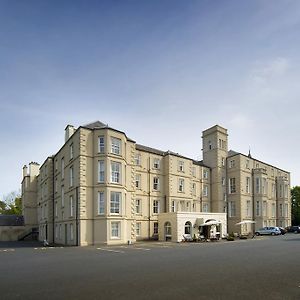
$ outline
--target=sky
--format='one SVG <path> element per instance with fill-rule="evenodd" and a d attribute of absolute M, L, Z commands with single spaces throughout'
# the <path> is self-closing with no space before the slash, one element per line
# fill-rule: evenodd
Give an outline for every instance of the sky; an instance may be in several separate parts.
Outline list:
<path fill-rule="evenodd" d="M 0 0 L 0 159 L 2 170 L 0 177 L 0 198 L 19 189 L 22 178 L 22 166 L 32 161 L 43 163 L 47 156 L 55 154 L 64 143 L 64 128 L 69 123 L 76 127 L 98 120 L 124 132 L 138 143 L 163 150 L 170 150 L 195 159 L 202 159 L 202 131 L 216 124 L 228 129 L 230 149 L 247 154 L 250 146 L 253 157 L 291 172 L 291 186 L 300 185 L 300 120 L 299 116 L 300 106 L 300 0 L 264 0 L 190 1 L 164 0 L 138 1 L 116 0 L 106 1 Z"/>

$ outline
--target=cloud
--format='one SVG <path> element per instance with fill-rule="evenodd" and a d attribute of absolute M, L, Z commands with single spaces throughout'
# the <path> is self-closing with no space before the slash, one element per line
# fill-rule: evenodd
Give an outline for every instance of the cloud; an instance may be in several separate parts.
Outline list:
<path fill-rule="evenodd" d="M 254 84 L 263 85 L 268 84 L 269 81 L 276 78 L 281 77 L 287 73 L 290 68 L 290 61 L 286 58 L 282 57 L 278 57 L 266 63 L 256 63 L 256 67 L 252 70 L 250 77 Z"/>

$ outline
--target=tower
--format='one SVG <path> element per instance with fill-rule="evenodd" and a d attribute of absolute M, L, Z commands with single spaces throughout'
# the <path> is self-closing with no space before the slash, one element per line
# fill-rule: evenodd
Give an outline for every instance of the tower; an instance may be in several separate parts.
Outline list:
<path fill-rule="evenodd" d="M 203 164 L 211 168 L 211 212 L 215 212 L 219 213 L 226 212 L 227 203 L 226 184 L 226 159 L 228 151 L 228 138 L 227 129 L 224 128 L 218 125 L 216 125 L 204 131 L 202 137 L 203 149 Z"/>

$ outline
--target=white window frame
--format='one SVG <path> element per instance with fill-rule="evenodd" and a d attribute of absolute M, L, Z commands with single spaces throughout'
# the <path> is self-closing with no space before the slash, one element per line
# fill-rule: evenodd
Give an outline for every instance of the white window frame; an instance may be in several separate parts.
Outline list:
<path fill-rule="evenodd" d="M 121 170 L 122 166 L 120 162 L 112 161 L 111 162 L 111 183 L 121 183 Z"/>
<path fill-rule="evenodd" d="M 207 169 L 204 169 L 203 172 L 203 177 L 204 179 L 208 179 L 208 173 Z"/>
<path fill-rule="evenodd" d="M 141 174 L 136 174 L 135 177 L 135 185 L 136 189 L 141 189 Z"/>
<path fill-rule="evenodd" d="M 158 222 L 154 222 L 153 225 L 153 233 L 154 235 L 158 235 Z"/>
<path fill-rule="evenodd" d="M 178 181 L 178 191 L 180 192 L 184 192 L 184 179 L 183 178 L 179 178 Z"/>
<path fill-rule="evenodd" d="M 153 214 L 159 214 L 160 210 L 160 201 L 158 200 L 153 200 Z"/>
<path fill-rule="evenodd" d="M 61 178 L 64 179 L 64 166 L 65 168 L 64 160 L 64 156 L 61 160 Z"/>
<path fill-rule="evenodd" d="M 135 164 L 136 166 L 140 166 L 141 164 L 141 154 L 140 153 L 136 153 L 134 158 Z"/>
<path fill-rule="evenodd" d="M 249 195 L 250 191 L 250 177 L 246 177 L 246 193 L 248 193 Z"/>
<path fill-rule="evenodd" d="M 247 217 L 251 217 L 251 201 L 249 200 L 247 200 L 246 205 L 246 215 Z"/>
<path fill-rule="evenodd" d="M 74 146 L 72 142 L 70 145 L 70 150 L 69 148 L 70 152 L 70 160 L 74 158 Z"/>
<path fill-rule="evenodd" d="M 105 195 L 103 191 L 99 191 L 98 194 L 98 215 L 104 215 L 105 213 Z"/>
<path fill-rule="evenodd" d="M 121 206 L 122 196 L 121 192 L 119 192 L 111 191 L 110 196 L 110 214 L 116 215 L 120 215 L 121 213 Z"/>
<path fill-rule="evenodd" d="M 235 160 L 233 159 L 234 160 L 230 160 L 229 164 L 229 168 L 234 168 L 235 166 Z"/>
<path fill-rule="evenodd" d="M 135 202 L 135 212 L 137 215 L 141 215 L 142 213 L 142 200 L 140 199 L 136 199 Z"/>
<path fill-rule="evenodd" d="M 111 239 L 120 239 L 121 235 L 121 222 L 119 221 L 113 221 L 110 223 L 111 227 Z"/>
<path fill-rule="evenodd" d="M 171 212 L 176 212 L 176 204 L 175 200 L 172 200 L 171 203 Z"/>
<path fill-rule="evenodd" d="M 203 187 L 203 196 L 206 197 L 208 196 L 208 187 L 209 186 L 205 185 Z"/>
<path fill-rule="evenodd" d="M 141 222 L 136 222 L 136 236 L 141 236 Z"/>
<path fill-rule="evenodd" d="M 235 179 L 237 178 L 233 177 L 231 178 L 229 178 L 229 193 L 232 194 L 236 193 L 236 181 Z"/>
<path fill-rule="evenodd" d="M 202 212 L 209 212 L 209 204 L 207 203 L 202 203 Z"/>
<path fill-rule="evenodd" d="M 229 201 L 228 206 L 229 204 L 229 209 L 228 216 L 231 217 L 235 217 L 236 215 L 236 205 L 235 201 Z"/>
<path fill-rule="evenodd" d="M 72 223 L 70 225 L 70 240 L 73 241 L 74 239 L 74 227 Z"/>
<path fill-rule="evenodd" d="M 178 171 L 180 172 L 184 172 L 184 161 L 180 161 L 182 160 L 178 161 Z"/>
<path fill-rule="evenodd" d="M 64 197 L 65 196 L 64 193 L 64 186 L 62 186 L 61 189 L 61 207 L 64 207 L 65 206 Z"/>
<path fill-rule="evenodd" d="M 261 202 L 260 201 L 256 201 L 256 205 L 255 203 L 256 207 L 256 213 L 255 211 L 256 215 L 257 216 L 261 216 Z"/>
<path fill-rule="evenodd" d="M 160 159 L 158 158 L 154 158 L 153 163 L 153 168 L 156 169 L 160 169 Z"/>
<path fill-rule="evenodd" d="M 74 169 L 72 165 L 69 170 L 69 174 L 70 178 L 69 179 L 70 187 L 73 187 L 74 183 Z"/>
<path fill-rule="evenodd" d="M 98 183 L 104 183 L 105 181 L 105 161 L 103 160 L 99 160 L 98 163 Z"/>
<path fill-rule="evenodd" d="M 121 155 L 121 139 L 115 137 L 111 137 L 111 153 L 118 155 Z"/>
<path fill-rule="evenodd" d="M 105 140 L 104 136 L 98 136 L 98 153 L 105 153 Z"/>
<path fill-rule="evenodd" d="M 74 203 L 73 195 L 71 195 L 69 199 L 70 203 L 70 217 L 73 217 L 74 215 L 74 206 L 75 208 Z"/>
<path fill-rule="evenodd" d="M 154 178 L 153 176 L 153 190 L 158 191 L 159 191 L 160 187 L 160 182 L 159 177 L 155 176 Z"/>

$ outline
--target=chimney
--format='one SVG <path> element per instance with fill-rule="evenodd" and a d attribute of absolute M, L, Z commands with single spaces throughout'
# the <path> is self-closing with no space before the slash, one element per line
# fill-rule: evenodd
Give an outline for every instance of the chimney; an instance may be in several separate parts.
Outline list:
<path fill-rule="evenodd" d="M 30 162 L 29 165 L 29 176 L 32 177 L 37 176 L 39 173 L 39 164 L 36 162 Z"/>
<path fill-rule="evenodd" d="M 28 170 L 27 165 L 24 165 L 23 168 L 23 178 L 27 176 L 28 176 Z"/>
<path fill-rule="evenodd" d="M 73 135 L 76 129 L 75 128 L 73 125 L 67 125 L 65 129 L 65 142 Z"/>

